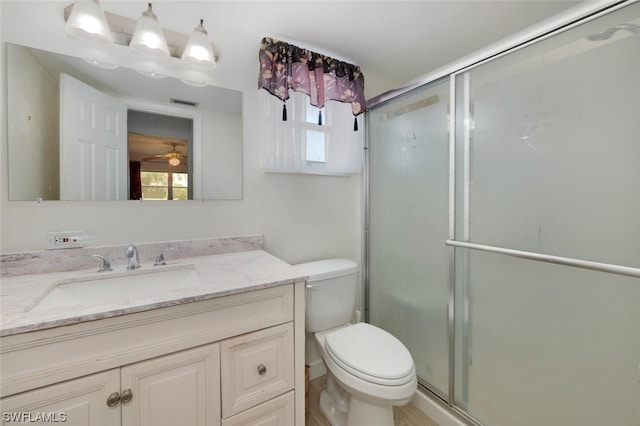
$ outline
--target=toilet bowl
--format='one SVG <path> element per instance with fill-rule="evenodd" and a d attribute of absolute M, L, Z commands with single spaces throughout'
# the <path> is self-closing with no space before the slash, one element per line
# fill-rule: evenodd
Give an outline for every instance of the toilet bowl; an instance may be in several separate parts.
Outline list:
<path fill-rule="evenodd" d="M 328 371 L 326 390 L 322 392 L 320 399 L 321 411 L 333 426 L 393 426 L 393 405 L 405 405 L 415 393 L 417 382 L 414 362 L 407 348 L 395 337 L 384 330 L 369 324 L 348 322 L 352 315 L 357 287 L 357 266 L 354 262 L 343 259 L 328 259 L 294 266 L 308 275 L 306 297 L 307 301 L 306 320 L 307 331 L 313 333 L 317 346 Z"/>
<path fill-rule="evenodd" d="M 417 381 L 413 359 L 404 345 L 390 334 L 381 329 L 365 323 L 357 323 L 328 331 L 315 333 L 316 341 L 328 370 L 332 377 L 341 388 L 337 391 L 328 386 L 327 395 L 321 403 L 321 409 L 327 418 L 333 417 L 343 407 L 342 418 L 332 425 L 357 425 L 384 426 L 393 425 L 393 405 L 405 405 L 412 397 L 416 389 Z M 346 398 L 339 390 L 348 392 L 349 398 L 347 403 L 341 402 Z"/>

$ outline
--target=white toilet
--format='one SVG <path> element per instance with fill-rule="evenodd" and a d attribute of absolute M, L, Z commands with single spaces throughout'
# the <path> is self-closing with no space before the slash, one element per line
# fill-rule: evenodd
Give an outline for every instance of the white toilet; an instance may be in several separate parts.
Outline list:
<path fill-rule="evenodd" d="M 306 331 L 314 334 L 319 350 L 328 369 L 326 390 L 322 392 L 320 400 L 321 411 L 334 426 L 390 426 L 394 424 L 392 407 L 408 403 L 417 388 L 417 381 L 414 362 L 408 350 L 396 337 L 381 329 L 366 323 L 351 324 L 358 283 L 358 268 L 355 262 L 344 259 L 329 259 L 294 265 L 303 273 L 309 276 L 306 287 Z"/>

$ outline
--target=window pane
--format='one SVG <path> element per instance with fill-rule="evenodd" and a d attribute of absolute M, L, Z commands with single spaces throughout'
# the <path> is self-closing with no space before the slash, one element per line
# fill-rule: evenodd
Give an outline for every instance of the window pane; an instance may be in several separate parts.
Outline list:
<path fill-rule="evenodd" d="M 188 198 L 188 192 L 187 188 L 174 188 L 173 191 L 173 200 L 187 200 Z"/>
<path fill-rule="evenodd" d="M 168 191 L 167 187 L 157 187 L 149 186 L 147 187 L 143 187 L 142 190 L 143 199 L 148 200 L 168 200 Z"/>
<path fill-rule="evenodd" d="M 172 180 L 173 178 L 173 186 L 174 188 L 179 187 L 184 188 L 188 187 L 188 174 L 184 173 L 173 173 Z"/>
<path fill-rule="evenodd" d="M 154 200 L 169 200 L 169 177 L 171 176 L 172 195 L 171 199 L 188 200 L 188 173 L 153 172 L 141 171 L 142 189 L 143 199 Z"/>
<path fill-rule="evenodd" d="M 306 133 L 306 162 L 316 162 L 323 163 L 326 161 L 325 154 L 325 134 L 317 131 L 307 130 Z"/>
<path fill-rule="evenodd" d="M 141 181 L 143 186 L 168 186 L 168 174 L 164 172 L 153 172 L 141 171 L 140 173 L 141 177 Z"/>
<path fill-rule="evenodd" d="M 319 110 L 320 109 L 316 107 L 311 105 L 309 96 L 305 96 L 305 106 L 306 118 L 306 122 L 311 123 L 318 123 Z"/>

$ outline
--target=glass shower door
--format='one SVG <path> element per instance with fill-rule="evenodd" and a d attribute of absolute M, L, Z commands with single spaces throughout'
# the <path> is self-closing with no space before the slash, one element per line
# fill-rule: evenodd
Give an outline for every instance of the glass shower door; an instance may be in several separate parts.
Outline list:
<path fill-rule="evenodd" d="M 449 188 L 448 160 L 449 156 L 448 112 L 449 102 L 448 78 L 368 112 L 369 201 L 369 321 L 395 335 L 408 347 L 415 361 L 420 382 L 441 395 L 448 394 L 448 350 L 447 321 L 449 250 L 444 243 L 448 237 L 449 221 L 448 210 Z"/>
<path fill-rule="evenodd" d="M 455 404 L 483 423 L 494 426 L 583 425 L 640 426 L 640 279 L 631 269 L 640 267 L 640 61 L 640 2 L 456 75 L 456 104 L 466 118 L 456 125 L 456 240 L 473 244 L 456 248 L 456 366 Z M 505 255 L 504 249 L 534 255 L 526 259 Z M 548 263 L 550 259 L 563 258 L 561 264 Z M 594 262 L 604 269 L 591 271 Z"/>

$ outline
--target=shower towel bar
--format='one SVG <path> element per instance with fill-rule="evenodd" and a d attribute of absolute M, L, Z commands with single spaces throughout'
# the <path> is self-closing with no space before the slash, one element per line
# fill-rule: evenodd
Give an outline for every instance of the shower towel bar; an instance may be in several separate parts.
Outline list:
<path fill-rule="evenodd" d="M 493 253 L 497 253 L 514 257 L 540 261 L 598 271 L 640 278 L 640 268 L 631 267 L 570 258 L 517 250 L 478 244 L 453 240 L 446 240 L 446 245 L 461 248 L 465 248 Z"/>

